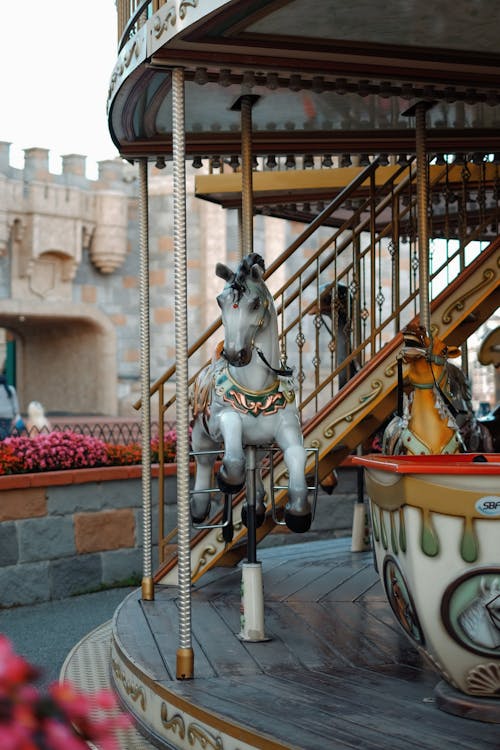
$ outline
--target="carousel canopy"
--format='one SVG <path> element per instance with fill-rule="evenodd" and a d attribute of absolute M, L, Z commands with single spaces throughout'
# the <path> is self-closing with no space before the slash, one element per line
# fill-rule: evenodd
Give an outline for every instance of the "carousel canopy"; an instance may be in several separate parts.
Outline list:
<path fill-rule="evenodd" d="M 255 154 L 323 153 L 404 152 L 414 151 L 414 118 L 405 114 L 416 101 L 429 101 L 427 120 L 429 148 L 437 152 L 500 150 L 500 54 L 498 46 L 500 6 L 490 0 L 436 0 L 431 4 L 413 0 L 229 0 L 179 0 L 162 4 L 145 1 L 125 27 L 110 85 L 108 108 L 111 135 L 123 157 L 170 156 L 172 133 L 171 70 L 181 65 L 186 71 L 186 150 L 191 155 L 229 154 L 240 152 L 240 115 L 237 104 L 242 95 L 253 95 L 253 149 Z"/>

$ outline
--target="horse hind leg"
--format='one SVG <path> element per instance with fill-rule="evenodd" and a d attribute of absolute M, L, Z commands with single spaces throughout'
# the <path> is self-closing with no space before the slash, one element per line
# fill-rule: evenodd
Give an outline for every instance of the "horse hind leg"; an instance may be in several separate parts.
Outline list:
<path fill-rule="evenodd" d="M 285 506 L 284 519 L 288 528 L 295 533 L 303 533 L 309 530 L 312 522 L 312 512 L 308 497 L 308 490 L 305 475 L 306 453 L 301 438 L 299 441 L 293 432 L 291 437 L 285 436 L 279 436 L 278 443 L 283 450 L 284 460 L 289 473 L 288 501 Z"/>

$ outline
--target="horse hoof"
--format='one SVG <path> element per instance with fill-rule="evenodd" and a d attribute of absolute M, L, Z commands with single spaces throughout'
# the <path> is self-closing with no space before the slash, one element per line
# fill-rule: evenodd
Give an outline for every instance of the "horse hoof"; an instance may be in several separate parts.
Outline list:
<path fill-rule="evenodd" d="M 285 511 L 284 515 L 284 519 L 287 526 L 290 530 L 296 533 L 303 533 L 309 530 L 312 522 L 312 513 L 308 513 L 303 515 L 295 515 L 289 512 L 290 511 Z"/>
<path fill-rule="evenodd" d="M 231 523 L 222 528 L 222 533 L 223 539 L 226 543 L 230 543 L 233 539 L 234 535 L 234 527 L 232 523 Z"/>
<path fill-rule="evenodd" d="M 216 476 L 218 486 L 221 492 L 225 494 L 233 495 L 238 493 L 244 486 L 244 482 L 236 485 L 230 484 L 226 481 L 220 472 Z"/>
<path fill-rule="evenodd" d="M 200 525 L 204 523 L 207 519 L 209 516 L 211 508 L 211 503 L 209 503 L 204 516 L 200 517 L 195 516 L 192 511 L 191 514 L 191 520 L 194 525 Z"/>
<path fill-rule="evenodd" d="M 258 511 L 256 508 L 255 519 L 256 528 L 259 528 L 264 522 L 266 512 L 264 508 Z M 247 517 L 247 504 L 242 506 L 241 519 L 243 525 L 248 528 Z"/>

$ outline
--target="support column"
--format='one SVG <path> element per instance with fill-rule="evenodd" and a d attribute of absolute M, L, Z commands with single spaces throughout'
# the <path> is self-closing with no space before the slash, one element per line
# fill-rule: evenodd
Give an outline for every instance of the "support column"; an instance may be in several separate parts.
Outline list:
<path fill-rule="evenodd" d="M 140 273 L 140 357 L 141 379 L 141 418 L 142 440 L 142 506 L 143 528 L 143 572 L 141 590 L 143 600 L 154 600 L 154 588 L 152 574 L 152 514 L 151 491 L 151 448 L 150 387 L 150 333 L 149 314 L 150 310 L 149 291 L 149 217 L 148 194 L 148 165 L 147 158 L 141 158 L 139 162 L 139 207 Z"/>
<path fill-rule="evenodd" d="M 417 200 L 418 233 L 419 241 L 419 279 L 420 323 L 430 335 L 429 271 L 429 238 L 428 215 L 428 166 L 426 148 L 426 113 L 429 105 L 425 102 L 420 102 L 415 106 L 416 126 Z"/>
<path fill-rule="evenodd" d="M 253 185 L 252 152 L 252 109 L 253 101 L 251 96 L 246 95 L 241 98 L 241 126 L 242 148 L 242 244 L 243 256 L 253 252 Z"/>
<path fill-rule="evenodd" d="M 252 108 L 259 96 L 251 94 L 245 94 L 238 98 L 231 108 L 234 111 L 240 111 L 241 115 L 242 182 L 241 209 L 240 225 L 241 229 L 241 253 L 243 257 L 253 252 L 253 167 L 252 144 Z"/>
<path fill-rule="evenodd" d="M 431 101 L 418 101 L 401 115 L 415 117 L 416 139 L 417 194 L 417 215 L 419 262 L 419 294 L 420 322 L 427 332 L 430 333 L 429 270 L 429 236 L 428 213 L 428 166 L 426 146 L 426 112 L 434 106 L 435 102 Z"/>
<path fill-rule="evenodd" d="M 189 415 L 188 392 L 188 348 L 186 206 L 184 73 L 183 68 L 175 68 L 172 73 L 173 129 L 173 169 L 175 310 L 176 382 L 177 448 L 177 515 L 178 537 L 179 642 L 176 658 L 176 679 L 191 679 L 194 674 L 194 656 L 191 631 L 191 563 L 190 540 L 189 481 Z"/>

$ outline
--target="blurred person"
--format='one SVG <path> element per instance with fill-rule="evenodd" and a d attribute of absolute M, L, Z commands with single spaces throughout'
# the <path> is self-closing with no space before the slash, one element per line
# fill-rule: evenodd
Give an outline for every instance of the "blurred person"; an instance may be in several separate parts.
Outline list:
<path fill-rule="evenodd" d="M 31 401 L 28 406 L 27 413 L 27 418 L 25 422 L 25 428 L 30 436 L 38 434 L 42 432 L 51 432 L 51 425 L 45 414 L 44 408 L 39 401 Z"/>
<path fill-rule="evenodd" d="M 13 386 L 8 384 L 5 372 L 0 373 L 0 439 L 2 440 L 10 434 L 15 424 L 20 418 L 18 400 L 16 390 Z"/>

